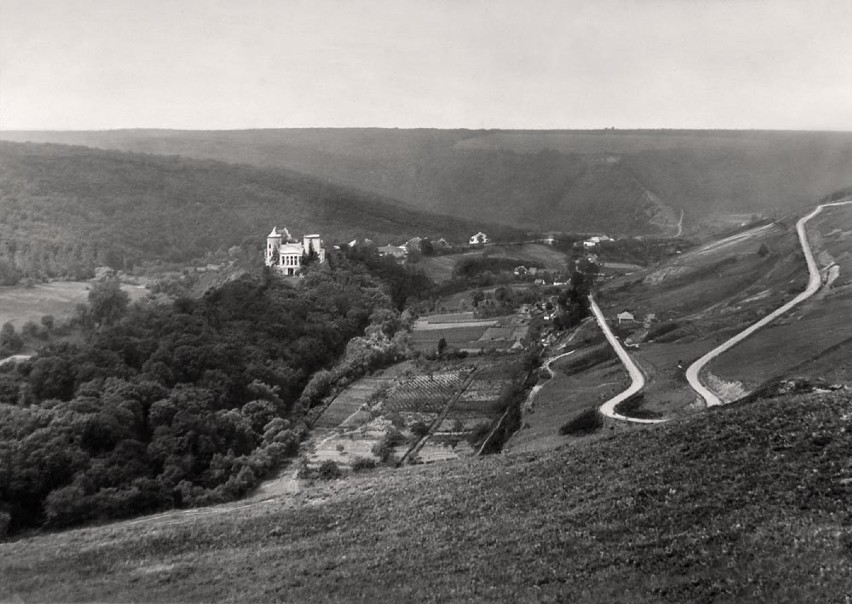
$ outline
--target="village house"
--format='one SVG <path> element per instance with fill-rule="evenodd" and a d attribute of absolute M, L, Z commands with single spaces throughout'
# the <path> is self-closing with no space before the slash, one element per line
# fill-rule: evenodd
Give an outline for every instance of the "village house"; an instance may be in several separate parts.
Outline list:
<path fill-rule="evenodd" d="M 407 256 L 409 252 L 408 248 L 404 246 L 399 246 L 388 244 L 390 245 L 381 246 L 377 248 L 380 255 L 385 256 L 390 256 L 396 259 L 400 259 L 404 260 Z"/>
<path fill-rule="evenodd" d="M 635 318 L 633 314 L 627 311 L 623 311 L 617 315 L 617 319 L 619 326 L 623 322 L 635 322 Z"/>
<path fill-rule="evenodd" d="M 325 263 L 326 253 L 319 235 L 315 234 L 304 235 L 301 241 L 292 238 L 289 232 L 285 227 L 280 233 L 276 226 L 267 237 L 267 243 L 265 255 L 265 266 L 273 267 L 282 274 L 288 276 L 298 275 L 302 267 L 304 259 L 309 256 L 314 255 L 319 263 Z"/>
<path fill-rule="evenodd" d="M 469 240 L 470 245 L 476 245 L 489 243 L 490 241 L 489 237 L 484 233 L 480 231 L 476 234 L 471 236 Z"/>
<path fill-rule="evenodd" d="M 591 237 L 583 242 L 583 247 L 587 249 L 590 248 L 595 247 L 602 242 L 609 241 L 613 241 L 610 237 L 606 235 L 600 235 Z"/>

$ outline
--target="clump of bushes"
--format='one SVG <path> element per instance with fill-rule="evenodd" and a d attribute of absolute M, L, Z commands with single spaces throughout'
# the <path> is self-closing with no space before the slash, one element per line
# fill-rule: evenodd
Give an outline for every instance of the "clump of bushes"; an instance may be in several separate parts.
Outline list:
<path fill-rule="evenodd" d="M 374 455 L 383 463 L 391 465 L 395 462 L 393 453 L 396 446 L 405 442 L 406 440 L 403 434 L 398 429 L 392 429 L 383 436 L 381 440 L 372 447 L 371 452 Z"/>
<path fill-rule="evenodd" d="M 468 441 L 473 447 L 480 443 L 483 439 L 487 437 L 491 430 L 491 423 L 486 421 L 478 422 L 471 431 L 468 437 Z"/>
<path fill-rule="evenodd" d="M 365 471 L 374 469 L 376 466 L 376 462 L 372 458 L 364 457 L 358 457 L 355 458 L 351 464 L 352 472 L 358 472 Z"/>
<path fill-rule="evenodd" d="M 562 435 L 583 436 L 591 434 L 600 429 L 603 425 L 603 420 L 596 408 L 592 408 L 583 412 L 562 426 L 558 432 Z"/>
<path fill-rule="evenodd" d="M 421 421 L 416 421 L 410 426 L 410 430 L 413 435 L 419 439 L 425 437 L 429 432 L 429 426 L 425 422 Z"/>
<path fill-rule="evenodd" d="M 339 478 L 343 474 L 336 462 L 332 460 L 325 460 L 319 466 L 317 474 L 320 479 L 325 480 L 331 480 Z"/>

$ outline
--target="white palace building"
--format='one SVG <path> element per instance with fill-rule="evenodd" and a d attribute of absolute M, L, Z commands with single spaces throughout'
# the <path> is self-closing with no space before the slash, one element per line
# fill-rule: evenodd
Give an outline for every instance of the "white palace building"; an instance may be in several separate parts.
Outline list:
<path fill-rule="evenodd" d="M 301 241 L 292 238 L 285 227 L 280 233 L 275 226 L 272 231 L 267 237 L 267 243 L 265 257 L 265 264 L 276 269 L 284 275 L 291 276 L 297 275 L 302 267 L 303 259 L 312 252 L 316 254 L 318 263 L 325 263 L 326 253 L 319 235 L 317 234 L 304 235 Z"/>

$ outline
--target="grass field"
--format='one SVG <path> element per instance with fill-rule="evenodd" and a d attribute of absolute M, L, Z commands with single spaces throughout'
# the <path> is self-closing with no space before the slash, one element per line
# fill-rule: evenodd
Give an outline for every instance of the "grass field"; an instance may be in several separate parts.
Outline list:
<path fill-rule="evenodd" d="M 848 348 L 847 344 L 852 338 L 852 287 L 849 280 L 852 275 L 852 208 L 836 207 L 827 209 L 808 226 L 808 236 L 821 268 L 835 267 L 836 271 L 830 285 L 826 286 L 811 299 L 717 359 L 709 367 L 710 371 L 727 381 L 736 381 L 748 392 L 771 378 L 802 377 L 852 384 L 852 367 L 844 353 Z M 828 276 L 828 271 L 824 271 L 824 281 Z"/>
<path fill-rule="evenodd" d="M 416 321 L 411 335 L 411 343 L 413 348 L 422 352 L 435 352 L 440 340 L 444 339 L 449 347 L 475 352 L 490 348 L 501 350 L 507 349 L 517 342 L 527 337 L 528 327 L 514 315 L 478 320 L 473 318 L 471 311 L 427 316 Z"/>
<path fill-rule="evenodd" d="M 59 320 L 72 316 L 78 303 L 86 303 L 91 282 L 82 282 L 58 281 L 27 287 L 21 285 L 0 287 L 0 324 L 10 322 L 18 328 L 28 321 L 39 322 L 41 317 L 48 314 Z M 129 294 L 132 301 L 146 296 L 148 291 L 141 287 L 125 285 L 121 287 Z"/>
<path fill-rule="evenodd" d="M 203 516 L 187 515 L 46 534 L 0 545 L 0 600 L 49 601 L 428 601 L 547 601 L 647 603 L 733 601 L 792 602 L 841 602 L 852 590 L 851 537 L 847 512 L 852 476 L 846 462 L 852 442 L 849 393 L 784 398 L 722 409 L 664 425 L 604 436 L 583 445 L 537 455 L 508 455 L 375 472 L 317 485 L 293 497 Z"/>
<path fill-rule="evenodd" d="M 478 250 L 457 254 L 422 258 L 415 266 L 423 270 L 433 281 L 439 283 L 452 279 L 454 267 L 462 260 L 467 258 L 487 256 L 494 258 L 509 258 L 516 259 L 518 266 L 532 262 L 541 264 L 547 269 L 557 271 L 565 270 L 567 259 L 565 254 L 546 244 L 534 243 L 525 243 L 510 245 L 490 245 Z"/>
<path fill-rule="evenodd" d="M 553 363 L 554 377 L 544 382 L 534 399 L 523 409 L 522 428 L 509 440 L 508 451 L 515 453 L 529 453 L 555 449 L 566 444 L 572 438 L 558 434 L 560 427 L 584 411 L 597 408 L 607 400 L 627 387 L 629 379 L 624 368 L 617 359 L 610 358 L 577 372 L 571 368 L 578 360 L 573 357 L 583 355 L 583 348 L 571 355 Z"/>
<path fill-rule="evenodd" d="M 615 280 L 602 287 L 605 311 L 612 321 L 618 311 L 629 310 L 638 318 L 656 314 L 648 332 L 637 326 L 629 326 L 640 348 L 631 353 L 649 377 L 642 408 L 668 416 L 694 414 L 696 396 L 676 366 L 680 360 L 686 366 L 706 352 L 793 297 L 805 288 L 808 272 L 791 222 L 770 224 L 746 230 L 696 248 L 661 264 Z M 737 382 L 744 376 L 750 376 L 752 387 L 792 365 L 782 358 L 793 359 L 809 350 L 813 353 L 818 345 L 809 341 L 809 328 L 791 319 L 784 319 L 789 325 L 783 328 L 772 327 L 723 355 L 712 364 L 710 370 L 723 380 Z M 847 328 L 842 326 L 832 344 L 846 336 Z M 830 330 L 833 319 L 827 319 L 819 329 Z M 729 364 L 734 373 L 726 371 Z"/>

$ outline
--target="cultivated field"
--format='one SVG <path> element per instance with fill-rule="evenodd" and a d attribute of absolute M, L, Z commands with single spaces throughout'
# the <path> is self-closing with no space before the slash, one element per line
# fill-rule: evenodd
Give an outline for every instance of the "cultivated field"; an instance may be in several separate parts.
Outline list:
<path fill-rule="evenodd" d="M 416 444 L 417 449 L 411 453 L 411 461 L 425 463 L 470 455 L 476 452 L 469 443 L 471 435 L 492 425 L 504 410 L 500 403 L 501 397 L 517 371 L 518 356 L 503 358 L 478 357 L 474 359 L 399 364 L 372 377 L 362 378 L 343 391 L 317 420 L 308 461 L 312 468 L 330 459 L 343 467 L 351 466 L 353 461 L 359 458 L 378 460 L 373 451 L 375 445 L 392 434 L 398 435 L 392 449 L 393 458 L 398 460 Z M 430 428 L 429 436 L 423 439 L 411 429 L 419 424 Z"/>
<path fill-rule="evenodd" d="M 353 383 L 337 396 L 315 421 L 314 426 L 320 428 L 331 428 L 347 424 L 347 420 L 358 412 L 366 413 L 373 402 L 383 393 L 387 392 L 393 386 L 394 382 L 411 370 L 411 363 L 404 362 L 383 370 L 372 376 L 365 376 Z M 358 418 L 352 418 L 353 423 Z"/>
<path fill-rule="evenodd" d="M 484 319 L 474 319 L 472 311 L 428 316 L 418 319 L 414 324 L 411 339 L 413 348 L 422 352 L 434 352 L 442 338 L 446 341 L 448 347 L 473 352 L 491 348 L 498 350 L 508 349 L 520 342 L 525 341 L 529 330 L 527 321 L 517 315 L 513 315 Z"/>

